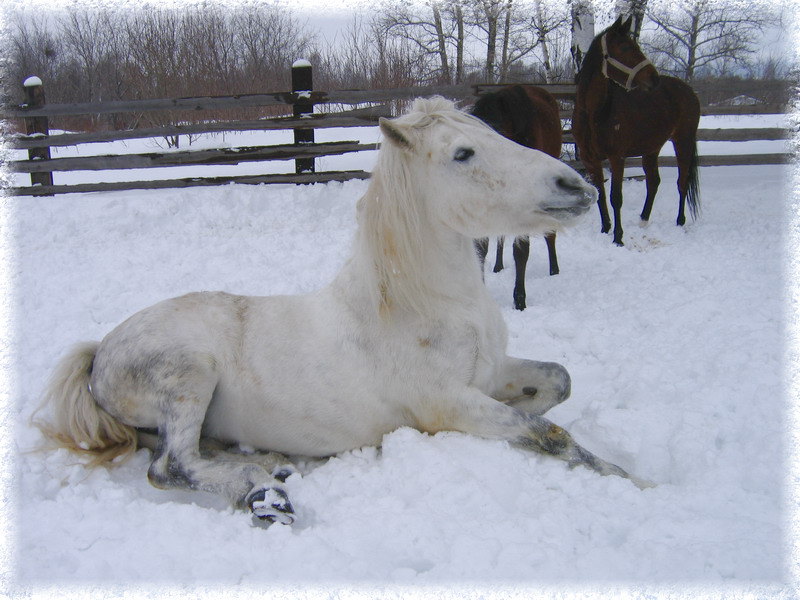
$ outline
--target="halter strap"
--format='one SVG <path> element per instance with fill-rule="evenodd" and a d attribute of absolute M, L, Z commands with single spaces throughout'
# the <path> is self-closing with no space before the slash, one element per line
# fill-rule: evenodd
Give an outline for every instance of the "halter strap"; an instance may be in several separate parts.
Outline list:
<path fill-rule="evenodd" d="M 646 57 L 635 66 L 631 68 L 609 55 L 607 47 L 606 34 L 601 37 L 601 47 L 603 55 L 602 73 L 606 78 L 623 87 L 627 91 L 633 90 L 633 81 L 636 75 L 645 67 L 652 64 Z M 628 76 L 624 86 L 608 75 L 608 66 L 610 65 Z"/>

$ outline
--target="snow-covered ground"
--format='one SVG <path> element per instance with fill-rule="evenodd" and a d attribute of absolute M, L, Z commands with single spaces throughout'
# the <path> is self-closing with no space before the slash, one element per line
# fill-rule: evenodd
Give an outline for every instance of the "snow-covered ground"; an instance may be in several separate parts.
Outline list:
<path fill-rule="evenodd" d="M 2 224 L 8 316 L 13 328 L 4 337 L 4 413 L 8 488 L 4 497 L 7 533 L 3 583 L 10 596 L 183 597 L 201 592 L 224 597 L 394 597 L 421 590 L 438 597 L 587 597 L 596 592 L 613 597 L 795 597 L 793 437 L 798 426 L 789 381 L 792 367 L 791 236 L 799 222 L 790 166 L 703 168 L 701 172 L 702 214 L 699 221 L 677 228 L 676 169 L 665 168 L 649 227 L 638 226 L 645 183 L 632 180 L 624 183 L 625 248 L 616 248 L 600 230 L 596 211 L 557 238 L 561 275 L 548 277 L 544 241 L 534 240 L 528 272 L 528 311 L 512 310 L 512 270 L 485 278 L 510 327 L 510 354 L 564 363 L 573 377 L 573 397 L 547 414 L 589 449 L 659 486 L 643 491 L 618 478 L 605 477 L 496 442 L 455 433 L 423 434 L 406 428 L 385 436 L 381 449 L 362 448 L 306 467 L 286 482 L 299 519 L 293 527 L 252 528 L 249 517 L 209 494 L 159 491 L 147 483 L 148 451 L 114 470 L 88 470 L 64 451 L 36 452 L 40 434 L 26 423 L 58 357 L 76 341 L 99 339 L 128 315 L 161 299 L 200 289 L 250 294 L 303 293 L 327 283 L 347 257 L 354 228 L 354 205 L 367 182 L 305 186 L 240 186 L 3 199 Z M 363 153 L 320 168 L 370 168 L 375 155 Z M 701 153 L 743 152 L 746 145 L 703 144 Z M 376 142 L 376 129 L 364 129 L 358 138 Z M 333 139 L 356 139 L 353 131 L 338 131 Z M 771 126 L 763 116 L 742 126 Z"/>

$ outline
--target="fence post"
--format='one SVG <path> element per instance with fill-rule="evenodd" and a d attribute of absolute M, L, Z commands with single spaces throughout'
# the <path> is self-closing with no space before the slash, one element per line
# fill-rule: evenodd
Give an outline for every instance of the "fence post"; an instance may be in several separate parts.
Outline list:
<path fill-rule="evenodd" d="M 25 94 L 25 107 L 29 109 L 37 109 L 45 106 L 45 96 L 41 79 L 35 76 L 30 76 L 23 83 Z M 49 136 L 49 125 L 47 116 L 29 117 L 24 118 L 27 135 L 37 134 Z M 32 185 L 53 186 L 53 177 L 52 172 L 39 172 L 30 174 Z M 51 159 L 50 149 L 48 146 L 28 149 L 29 160 Z"/>
<path fill-rule="evenodd" d="M 301 99 L 293 105 L 293 117 L 299 117 L 313 113 L 313 104 L 310 100 L 310 93 L 313 89 L 312 65 L 306 60 L 302 59 L 294 62 L 292 66 L 292 91 L 299 94 Z M 314 128 L 294 128 L 294 144 L 305 144 L 314 142 Z M 314 158 L 295 158 L 296 174 L 315 172 Z M 303 92 L 309 92 L 307 101 L 302 100 Z"/>

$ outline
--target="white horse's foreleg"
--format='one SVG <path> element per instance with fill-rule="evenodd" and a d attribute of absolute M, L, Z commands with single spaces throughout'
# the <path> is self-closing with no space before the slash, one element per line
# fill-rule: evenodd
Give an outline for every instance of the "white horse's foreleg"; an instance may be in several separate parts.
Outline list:
<path fill-rule="evenodd" d="M 254 515 L 263 521 L 289 524 L 294 521 L 294 510 L 281 483 L 290 473 L 283 462 L 270 457 L 265 464 L 258 464 L 257 459 L 250 461 L 234 459 L 231 454 L 205 448 L 201 454 L 200 433 L 210 399 L 210 393 L 208 399 L 195 395 L 183 395 L 177 400 L 171 399 L 166 402 L 165 421 L 159 428 L 159 440 L 153 461 L 148 471 L 148 478 L 153 485 L 160 488 L 186 488 L 205 491 L 225 496 L 236 508 L 249 508 Z M 275 462 L 273 473 L 265 469 Z"/>
<path fill-rule="evenodd" d="M 621 468 L 596 456 L 578 444 L 567 431 L 545 418 L 502 403 L 482 394 L 477 390 L 470 388 L 448 400 L 443 400 L 435 407 L 429 406 L 417 416 L 424 428 L 425 418 L 442 419 L 443 414 L 449 417 L 451 429 L 491 439 L 503 439 L 515 445 L 566 461 L 570 467 L 581 465 L 603 475 L 615 475 L 629 479 L 641 489 L 652 485 L 629 474 Z"/>
<path fill-rule="evenodd" d="M 509 405 L 534 415 L 541 415 L 569 397 L 571 388 L 570 376 L 567 371 L 562 365 L 552 362 L 540 362 L 509 357 L 499 371 L 497 382 L 497 389 L 490 393 L 492 397 Z"/>
<path fill-rule="evenodd" d="M 280 453 L 259 451 L 251 452 L 244 452 L 231 445 L 212 438 L 202 437 L 199 442 L 199 448 L 200 456 L 205 459 L 237 463 L 254 463 L 259 465 L 279 480 L 285 481 L 292 473 L 296 472 L 296 468 L 286 456 Z M 147 448 L 155 452 L 158 448 L 159 438 L 157 432 L 149 432 L 145 430 L 138 430 L 137 447 Z"/>
<path fill-rule="evenodd" d="M 211 438 L 200 438 L 200 453 L 201 457 L 209 460 L 240 464 L 245 463 L 257 464 L 281 481 L 285 481 L 291 474 L 295 473 L 297 469 L 285 455 L 275 452 L 266 452 L 258 451 L 245 453 Z"/>

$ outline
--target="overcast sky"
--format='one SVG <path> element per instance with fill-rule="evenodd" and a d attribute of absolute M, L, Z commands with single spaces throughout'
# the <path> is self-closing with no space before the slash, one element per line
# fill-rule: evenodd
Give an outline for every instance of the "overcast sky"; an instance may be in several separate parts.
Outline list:
<path fill-rule="evenodd" d="M 321 44 L 334 44 L 352 22 L 355 15 L 369 16 L 374 13 L 378 0 L 208 0 L 214 4 L 225 4 L 238 5 L 250 3 L 276 2 L 290 10 L 303 22 L 307 22 L 310 29 L 319 33 Z M 792 28 L 788 22 L 783 28 L 776 28 L 766 33 L 759 50 L 762 56 L 787 56 L 797 52 L 795 43 L 798 36 L 786 32 Z M 198 3 L 198 0 L 79 0 L 78 5 L 86 7 L 91 6 L 129 6 L 133 8 L 140 8 L 149 4 L 160 7 L 185 5 L 191 3 Z M 25 11 L 54 10 L 76 4 L 76 0 L 0 0 L 0 8 L 15 7 Z M 596 11 L 596 27 L 598 31 L 610 24 L 614 0 L 594 0 Z M 789 16 L 793 16 L 796 24 L 800 0 L 787 0 L 784 5 Z M 543 0 L 562 3 L 568 0 Z M 773 4 L 777 8 L 781 4 L 776 0 Z M 609 14 L 608 20 L 603 18 L 603 14 Z M 733 3 L 744 0 L 728 0 Z"/>
<path fill-rule="evenodd" d="M 355 15 L 359 14 L 367 16 L 374 12 L 377 1 L 369 2 L 362 0 L 278 0 L 296 13 L 300 19 L 308 22 L 310 29 L 318 31 L 323 38 L 321 42 L 334 43 L 337 35 L 342 33 L 352 22 Z M 760 47 L 760 53 L 764 56 L 776 56 L 788 54 L 792 38 L 785 26 L 767 31 Z M 612 6 L 613 0 L 595 0 L 598 15 L 596 19 L 596 30 L 599 31 L 611 24 L 613 18 L 603 19 L 603 6 Z M 800 1 L 790 2 L 786 4 L 788 12 L 800 6 Z M 568 0 L 557 0 L 560 4 Z M 780 4 L 775 2 L 776 8 Z"/>

